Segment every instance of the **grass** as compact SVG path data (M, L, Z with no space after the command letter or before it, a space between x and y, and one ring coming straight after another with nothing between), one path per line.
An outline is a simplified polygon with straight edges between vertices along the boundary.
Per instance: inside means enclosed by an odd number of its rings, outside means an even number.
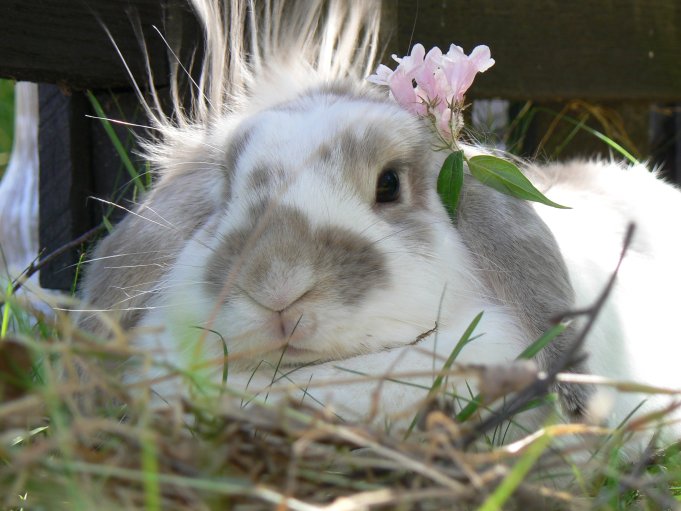
M493 145L503 144L509 153L520 156L551 160L562 158L579 156L583 157L596 155L605 156L612 154L621 159L637 164L641 157L641 153L627 133L627 127L633 119L623 119L617 110L579 100L572 100L561 105L557 104L552 108L530 101L511 105L509 126L502 132L496 129L492 132L474 133L476 139L481 139ZM495 119L483 119L483 124L495 124ZM586 146L588 154L582 153Z
M361 424L346 424L335 415L300 403L271 404L226 388L238 399L229 406L197 398L161 409L150 406L150 393L125 387L108 368L131 355L130 338L124 336L104 343L77 329L70 317L60 312L47 317L21 297L9 297L3 311L3 337L0 341L0 510L143 510L286 509L298 510L435 509L571 509L644 510L681 509L681 453L678 447L650 451L628 461L621 455L632 430L614 432L590 425L564 425L551 414L544 425L509 446L498 445L504 431L476 433L480 420L479 410L495 409L507 396L486 402L474 394L459 397L463 404L456 420L442 399L417 412L408 437L389 435L384 429ZM446 380L457 375L456 349L436 374L430 393L439 398L447 392ZM519 356L532 358L554 338L561 327L555 327ZM474 339L475 320L459 342L459 347ZM136 171L126 163L124 169L137 188ZM40 297L51 306L62 305L53 297ZM460 440L466 436L475 440L467 446ZM187 380L201 380L200 376L185 374ZM247 409L233 403L249 402Z
M0 79L0 177L4 172L4 170L8 163L13 140L14 118L14 82Z
M521 507L532 509L678 509L681 504L681 454L677 448L651 452L625 463L619 454L631 433L625 428L618 433L588 425L566 425L551 417L540 429L505 447L475 431L480 419L475 412L464 422L454 420L441 399L418 413L422 416L407 439L389 434L380 427L345 423L333 414L298 403L271 404L226 388L235 399L217 404L199 397L161 409L150 406L149 393L124 387L111 371L103 370L102 361L114 364L131 355L127 337L103 343L78 330L63 312L47 319L18 297L12 298L14 333L0 342L0 510L112 510L291 509L295 510L434 509L475 509L483 511ZM438 379L431 392L445 393L445 380L458 374L455 360L447 360L436 374ZM464 447L461 438L472 433L476 441ZM484 403L484 408L493 409L503 398ZM474 336L473 327L460 341L466 343ZM249 404L245 409L238 404L245 396ZM576 442L589 448L575 451ZM543 337L535 343L536 349L546 341ZM44 298L55 306L54 298Z

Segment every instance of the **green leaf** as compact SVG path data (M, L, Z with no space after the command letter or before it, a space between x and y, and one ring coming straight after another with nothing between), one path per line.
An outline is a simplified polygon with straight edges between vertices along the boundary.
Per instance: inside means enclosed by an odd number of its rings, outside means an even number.
M494 156L486 155L472 156L468 161L469 169L472 176L479 180L482 183L504 194L523 199L537 202L557 208L566 209L571 209L558 204L548 199L538 190L530 182L513 163Z
M461 191L463 184L463 151L455 151L448 156L443 164L438 177L437 186L437 191L451 219L455 222L457 208Z

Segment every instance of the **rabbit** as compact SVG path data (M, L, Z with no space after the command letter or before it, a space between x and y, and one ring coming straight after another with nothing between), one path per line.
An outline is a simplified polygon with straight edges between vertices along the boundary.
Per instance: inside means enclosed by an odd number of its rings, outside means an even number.
M199 390L218 399L225 375L227 387L274 400L288 394L350 420L407 425L429 394L435 376L479 312L482 317L455 362L463 367L508 365L563 313L593 304L616 267L628 223L636 222L635 239L624 259L615 288L570 370L678 389L674 301L664 291L681 285L677 259L680 238L663 223L681 209L680 192L640 165L628 168L615 162L582 161L565 164L523 164L523 171L543 193L573 209L555 209L503 195L466 175L455 223L450 219L436 192L436 180L446 154L433 149L433 134L421 119L406 111L364 79L375 68L381 2L269 2L261 4L191 0L207 36L203 70L191 110L178 108L167 117L149 101L144 103L161 137L143 146L158 175L152 190L94 251L82 285L82 295L92 311L81 316L80 325L105 338L112 322L102 319L102 310L114 315L122 327L131 331L136 347L155 356L151 366L132 359L121 368L125 381L156 380L153 390L163 404ZM584 418L599 390L586 384L557 386L566 418ZM536 358L543 371L570 352L584 322L578 319ZM613 426L626 418L643 399L637 394L620 394L604 418ZM170 368L192 371L192 382L164 376ZM674 397L648 398L644 411L667 405ZM451 390L465 401L472 391L459 379ZM680 436L679 413L667 432L669 439ZM533 413L527 427L542 420ZM471 146L469 154L487 151Z

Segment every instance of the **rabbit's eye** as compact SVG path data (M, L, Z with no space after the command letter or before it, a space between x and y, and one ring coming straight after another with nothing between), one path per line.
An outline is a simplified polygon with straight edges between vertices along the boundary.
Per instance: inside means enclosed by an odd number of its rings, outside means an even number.
M380 203L385 202L392 202L398 199L400 190L400 185L398 173L393 169L386 169L378 177L376 188L376 202Z

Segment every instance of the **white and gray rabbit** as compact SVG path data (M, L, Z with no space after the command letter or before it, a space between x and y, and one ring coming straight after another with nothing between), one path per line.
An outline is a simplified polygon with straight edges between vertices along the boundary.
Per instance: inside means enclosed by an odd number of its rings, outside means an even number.
M680 389L681 337L676 326L681 236L665 222L681 216L681 194L641 166L628 168L609 161L527 166L526 173L547 196L573 209L555 209L505 196L466 177L456 225L449 218L436 192L437 175L446 154L433 149L433 135L426 125L364 80L373 69L380 14L379 2L301 2L290 5L274 1L250 16L250 3L191 0L207 34L203 76L193 110L180 110L172 119L149 107L162 137L145 148L159 175L150 193L95 251L84 282L84 298L95 309L114 311L125 328L138 327L137 345L153 353L158 363L140 373L131 361L125 377L129 380L166 375L169 367L192 372L192 383L180 376L159 382L154 389L164 401L188 393L193 385L219 390L227 352L229 386L277 396L268 386L293 386L293 393L310 404L327 405L343 418L386 420L411 417L460 337L478 313L484 312L473 341L465 346L456 362L471 364L506 364L514 359L565 311L593 304L616 267L628 223L636 222L635 237L605 308L583 347L588 356L574 371ZM559 391L567 415L584 415L593 389L582 385L565 385ZM581 325L575 324L537 358L543 369L567 351ZM619 393L610 417L612 426L629 415L646 396ZM106 336L106 323L94 312L83 318L84 326ZM649 397L645 411L668 404L674 397ZM232 18L232 32L224 33L222 19ZM681 432L678 422L667 430L672 438ZM374 378L346 383L360 374ZM243 27L250 22L248 45ZM470 398L464 384L455 388Z

